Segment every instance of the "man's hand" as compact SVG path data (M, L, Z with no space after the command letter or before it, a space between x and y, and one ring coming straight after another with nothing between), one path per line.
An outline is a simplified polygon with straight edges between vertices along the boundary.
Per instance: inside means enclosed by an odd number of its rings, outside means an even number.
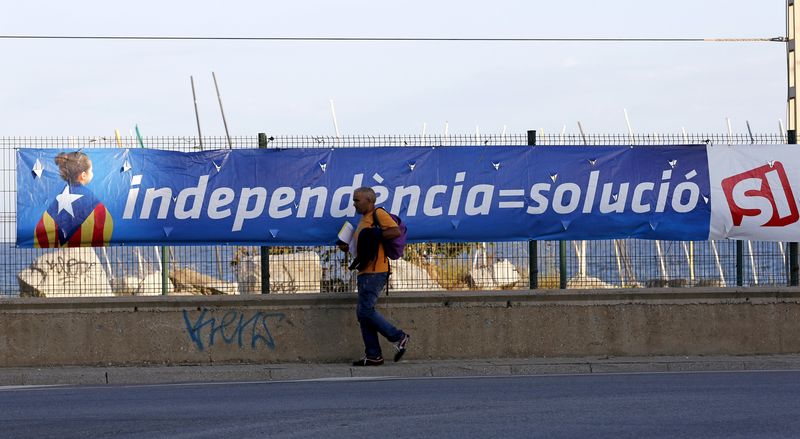
M349 251L349 245L346 243L342 241L338 241L337 244L338 248L345 253Z

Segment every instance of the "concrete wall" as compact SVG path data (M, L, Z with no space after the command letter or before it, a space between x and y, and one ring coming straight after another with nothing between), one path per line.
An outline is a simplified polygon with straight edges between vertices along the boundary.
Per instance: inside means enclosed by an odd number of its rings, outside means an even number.
M585 356L718 355L800 353L800 289L747 289L685 289L581 291L398 293L380 299L382 313L413 336L407 359L507 358ZM310 362L342 362L361 357L363 348L355 316L355 293L291 295L134 297L99 299L7 299L0 302L0 366L188 364ZM387 343L385 353L393 352Z

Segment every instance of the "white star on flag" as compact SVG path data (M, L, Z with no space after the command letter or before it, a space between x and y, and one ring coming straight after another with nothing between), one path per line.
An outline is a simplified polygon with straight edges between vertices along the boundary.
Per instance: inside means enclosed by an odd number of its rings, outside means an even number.
M74 213L72 207L72 203L84 195L72 194L69 191L69 186L66 186L62 193L56 196L56 200L58 201L58 213L64 210L74 218Z

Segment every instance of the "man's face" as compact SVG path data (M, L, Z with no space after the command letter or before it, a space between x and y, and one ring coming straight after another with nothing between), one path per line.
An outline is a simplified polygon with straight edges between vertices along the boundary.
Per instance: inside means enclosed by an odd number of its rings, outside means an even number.
M357 212L362 215L368 213L373 207L371 202L367 198L366 194L358 192L354 192L353 197L353 203L355 208Z

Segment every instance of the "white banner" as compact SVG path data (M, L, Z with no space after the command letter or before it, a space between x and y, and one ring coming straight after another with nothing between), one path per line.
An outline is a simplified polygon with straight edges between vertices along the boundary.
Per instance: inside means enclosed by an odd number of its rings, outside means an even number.
M800 193L800 145L760 145L740 146L711 146L707 147L711 190L712 210L709 239L733 239L775 241L800 241L800 217L797 197Z

